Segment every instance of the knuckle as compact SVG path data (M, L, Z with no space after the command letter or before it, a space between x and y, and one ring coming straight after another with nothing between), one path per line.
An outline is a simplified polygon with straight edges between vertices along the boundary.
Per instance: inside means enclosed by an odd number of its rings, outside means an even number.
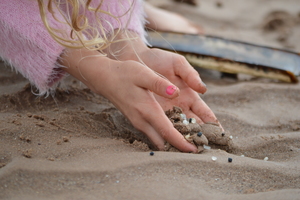
M191 66L192 72L194 75L195 76L199 76L199 72L195 69L192 67Z
M189 79L189 80L193 80L193 82L196 78L197 80L199 76L199 73L192 67L188 67L190 68L187 68L185 75L182 76Z
M179 61L186 62L186 58L182 55L179 55L178 57Z
M134 118L130 119L131 124L137 129L137 130L142 131L142 124L141 126L140 120L137 119L137 118Z
M186 58L184 56L180 55L176 54L178 55L175 55L173 60L175 63L173 64L180 65L181 65L186 62Z
M161 79L163 78L157 77L156 77L152 84L154 85L152 85L153 89L157 90L155 91L160 91L160 88L162 88L164 84L165 80Z
M195 76L199 76L199 74L194 68L190 68L189 73L188 71L188 76L192 76L191 77Z

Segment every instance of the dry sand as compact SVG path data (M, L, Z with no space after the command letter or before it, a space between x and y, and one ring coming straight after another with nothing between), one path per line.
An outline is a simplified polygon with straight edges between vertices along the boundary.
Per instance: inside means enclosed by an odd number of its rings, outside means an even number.
M192 154L173 152L155 152L154 156L149 155L150 150L145 144L135 141L144 139L105 98L95 95L79 83L70 78L65 81L64 90L58 90L54 98L38 98L32 94L25 79L11 71L10 68L1 66L0 87L0 199L175 199L300 199L300 85L281 83L265 79L240 76L238 80L220 79L220 73L207 70L199 70L208 87L208 92L202 96L216 114L226 130L231 132L235 146L231 152L215 149L207 150L201 154ZM201 0L198 8L169 1L150 1L151 3L181 13L204 27L206 33L275 47L285 48L300 52L300 0L294 0L222 0ZM270 13L277 15L279 10L285 21L278 27L275 22L275 28L266 24L270 19ZM217 157L217 161L212 161L211 156ZM229 157L233 159L232 163L227 162ZM269 161L263 161L266 156Z

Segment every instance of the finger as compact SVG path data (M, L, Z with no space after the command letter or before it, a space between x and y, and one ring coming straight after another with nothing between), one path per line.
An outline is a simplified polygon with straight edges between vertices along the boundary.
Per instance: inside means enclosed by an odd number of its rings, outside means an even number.
M181 56L175 55L179 57L175 57L177 58L173 59L174 63L173 62L174 70L176 75L181 77L188 85L190 87L194 90L198 92L203 94L205 93L207 89L205 84L200 77L198 72L193 68L183 56Z
M220 125L220 127L222 127L212 110L208 107L206 103L199 97L198 101L193 104L192 103L191 110L198 116L199 116L204 123L207 123L211 122L216 123Z
M141 130L157 148L162 151L165 150L165 141L160 134L158 134L154 128L148 123L147 124L146 122Z
M155 110L152 106L151 113L149 109L149 111L147 116L147 120L155 130L158 134L160 134L162 138L170 143L171 145L184 152L197 152L197 148L193 145L184 139L184 137L174 128L172 123L171 122L167 117L159 105L156 106L158 106ZM150 137L151 141L152 139L152 134Z
M142 93L138 96L140 97L135 105L137 113L127 116L133 125L139 130L146 134L151 141L160 149L164 149L164 141L168 141L171 145L184 152L197 152L197 148L193 145L184 139L184 137L174 128L172 122L166 117L165 113L161 107L155 99L152 93ZM141 90L145 90L146 89L138 88Z
M177 87L168 80L164 78L163 78L150 69L146 67L141 67L135 77L135 84L140 87L153 91L156 94L171 99L177 97L179 94L179 88Z

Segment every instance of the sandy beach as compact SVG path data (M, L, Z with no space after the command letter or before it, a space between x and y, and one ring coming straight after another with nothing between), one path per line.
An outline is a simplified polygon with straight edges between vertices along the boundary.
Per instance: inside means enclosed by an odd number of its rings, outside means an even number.
M145 144L146 140L142 134L133 128L118 110L104 97L94 94L81 83L70 77L66 78L54 95L47 98L34 96L28 81L1 62L0 71L0 199L28 200L53 199L91 200L102 199L173 199L246 200L250 199L277 200L284 199L293 200L300 199L300 85L281 82L239 74L237 79L221 78L221 72L203 69L198 69L209 90L202 97L215 113L223 126L232 136L233 148L227 152L216 147L199 154L154 151L154 155L150 156L151 149ZM217 0L200 0L197 7L171 1L148 0L150 4L172 11L177 12L204 28L206 34L300 52L300 0ZM278 24L274 25L269 22L276 18L282 21ZM228 162L228 158L232 158L232 162ZM218 158L213 162L212 157Z

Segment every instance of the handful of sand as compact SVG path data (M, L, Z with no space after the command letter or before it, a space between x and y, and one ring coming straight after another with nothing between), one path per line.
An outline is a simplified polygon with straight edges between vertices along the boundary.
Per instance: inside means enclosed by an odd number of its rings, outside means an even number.
M224 146L232 146L232 141L228 134L222 130L222 129L218 124L214 123L209 123L201 124L197 123L194 118L187 119L181 108L174 106L173 108L165 112L168 117L173 124L176 129L184 136L186 140L194 144L198 147L198 154L205 150L205 146L212 144ZM166 148L167 151L177 151L174 147L167 143Z

